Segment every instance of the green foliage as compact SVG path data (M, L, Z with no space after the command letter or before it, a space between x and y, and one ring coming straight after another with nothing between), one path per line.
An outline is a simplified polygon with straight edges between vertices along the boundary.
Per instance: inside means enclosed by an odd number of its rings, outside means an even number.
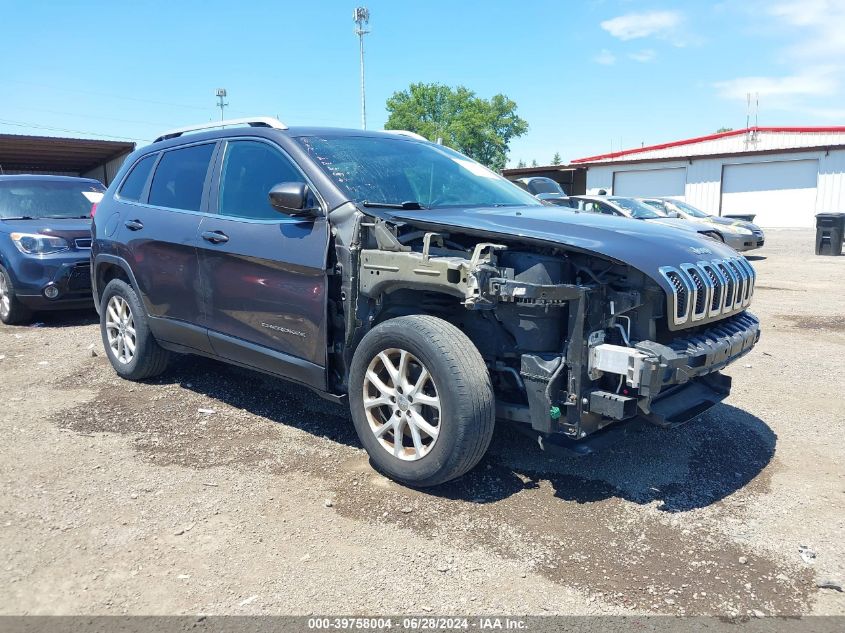
M538 167L538 164L535 158L531 163L531 167Z
M559 165L563 162L560 155L557 151L553 156L551 164L554 165Z
M442 138L443 144L457 150L495 170L500 170L505 167L510 140L526 134L529 124L516 114L517 104L500 93L488 100L478 97L473 92L462 86L454 88L440 84L415 83L410 85L409 89L395 92L387 101L386 108L389 114L385 129L400 129L415 132L432 141Z
M524 160L520 159L518 163L517 164L517 168L525 168L526 166L526 164Z
M715 133L722 133L726 132L733 131L733 128L727 127L721 127L715 131L717 132Z

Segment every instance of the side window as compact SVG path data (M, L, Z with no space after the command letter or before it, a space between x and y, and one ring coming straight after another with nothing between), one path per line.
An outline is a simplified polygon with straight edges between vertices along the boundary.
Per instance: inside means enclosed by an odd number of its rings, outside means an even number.
M139 202L157 154L154 153L147 156L136 163L123 183L118 194L123 200Z
M200 211L204 183L215 144L209 143L165 152L156 169L150 189L149 204L158 206L195 211Z
M228 216L255 219L281 219L281 215L269 204L268 193L276 185L283 182L304 182L303 177L286 157L266 143L254 141L231 141L227 145L222 168L219 201L219 213Z
M608 215L622 215L616 211L611 207L605 204L601 203L596 203L596 212Z
M586 212L593 213L600 213L602 212L599 204L593 201L589 201L579 200L578 205L580 209Z

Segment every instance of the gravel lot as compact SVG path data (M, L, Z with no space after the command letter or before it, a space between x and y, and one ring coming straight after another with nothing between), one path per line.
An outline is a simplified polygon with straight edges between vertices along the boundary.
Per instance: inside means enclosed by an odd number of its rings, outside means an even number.
M499 426L489 454L475 471L457 482L424 493L407 490L374 473L357 441L347 412L301 388L207 360L183 356L160 378L140 385L118 380L103 355L94 314L42 315L42 327L0 327L0 574L2 614L222 614L545 613L796 614L845 614L845 593L818 585L845 583L845 291L845 257L814 257L810 231L770 230L766 247L750 258L760 274L753 309L763 320L764 337L752 353L730 369L735 388L728 400L697 420L671 432L645 427L608 451L584 458L548 456L504 424Z

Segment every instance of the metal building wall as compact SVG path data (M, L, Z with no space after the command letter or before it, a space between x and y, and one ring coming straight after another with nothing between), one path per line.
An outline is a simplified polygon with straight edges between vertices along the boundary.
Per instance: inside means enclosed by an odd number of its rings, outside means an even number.
M845 211L845 150L832 150L821 154L819 161L819 171L816 207L816 212L832 211L841 212Z
M106 163L95 168L85 173L79 175L87 178L93 178L98 180L107 186L111 184L129 153L129 152L111 160Z
M845 149L824 151L790 152L751 156L736 156L678 161L651 161L634 164L609 163L589 166L587 173L587 193L595 196L601 188L612 194L614 172L686 166L687 180L684 199L695 206L715 215L720 213L722 190L722 171L724 165L815 159L819 161L819 173L817 183L817 192L814 213L825 211L845 211Z

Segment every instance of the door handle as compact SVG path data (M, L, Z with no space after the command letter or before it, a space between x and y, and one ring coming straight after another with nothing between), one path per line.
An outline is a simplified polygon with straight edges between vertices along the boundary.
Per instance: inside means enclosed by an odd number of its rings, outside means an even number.
M124 223L129 230L136 231L143 229L144 226L142 222L136 219L137 220L129 220Z
M228 242L229 238L226 234L221 231L206 231L201 234L201 237L205 240L214 244L216 244Z

